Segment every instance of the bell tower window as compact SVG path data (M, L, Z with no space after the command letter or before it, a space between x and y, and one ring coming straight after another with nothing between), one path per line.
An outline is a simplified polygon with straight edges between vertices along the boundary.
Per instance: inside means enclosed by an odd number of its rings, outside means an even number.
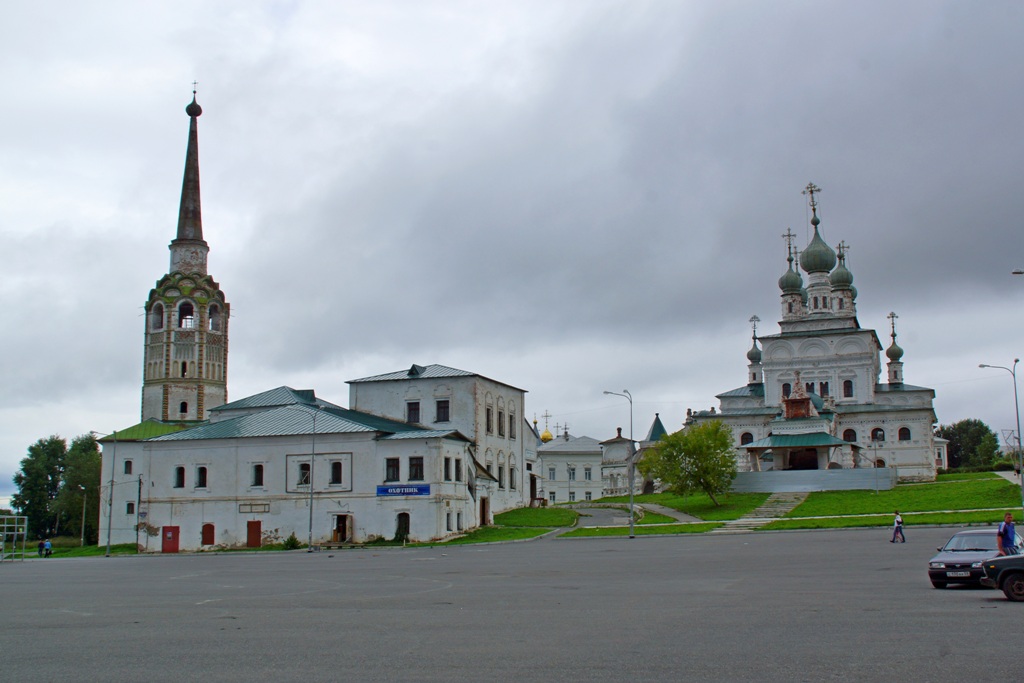
M208 330L215 332L221 332L221 315L219 307L216 304L209 307L209 313Z
M151 308L150 315L150 327L154 330L159 330L163 329L164 323L164 308L161 303L157 303Z
M186 402L181 402L179 408L181 414L183 415L187 414L188 410L188 403Z
M179 327L183 329L193 329L195 326L195 313L194 306L188 302L184 302L179 306L178 311Z

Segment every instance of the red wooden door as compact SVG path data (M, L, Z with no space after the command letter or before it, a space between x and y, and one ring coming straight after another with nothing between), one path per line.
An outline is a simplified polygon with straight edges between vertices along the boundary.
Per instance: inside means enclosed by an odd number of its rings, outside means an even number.
M201 541L202 545L213 545L215 542L215 526L211 523L207 523L202 526L201 533Z
M176 526L166 526L162 528L162 553L179 553L179 539L180 527Z
M257 520L253 521L247 521L247 547L261 547L262 536L261 521Z

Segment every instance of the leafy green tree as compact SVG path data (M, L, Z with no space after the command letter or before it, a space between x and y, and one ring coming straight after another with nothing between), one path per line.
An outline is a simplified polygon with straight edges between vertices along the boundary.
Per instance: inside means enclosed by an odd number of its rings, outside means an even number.
M85 540L89 543L95 542L98 538L101 468L101 454L94 436L87 434L74 439L66 454L61 487L54 502L54 511L63 521L64 529L76 535L82 536L82 521L83 501L85 505Z
M665 435L644 457L638 464L638 468L645 476L658 479L670 490L679 494L685 494L697 491L705 492L716 506L720 505L715 497L727 492L736 473L736 464L732 446L733 440L731 429L720 421L714 420Z
M936 430L936 435L949 441L947 452L951 467L987 466L994 460L994 454L998 449L998 441L994 432L983 422L977 419L965 419L949 425L942 425Z
M13 481L18 490L11 498L12 506L22 515L28 516L29 530L38 537L53 536L61 523L54 505L54 501L59 493L67 451L66 440L56 434L45 439L41 439L29 447L27 457L21 461L21 469L13 476Z

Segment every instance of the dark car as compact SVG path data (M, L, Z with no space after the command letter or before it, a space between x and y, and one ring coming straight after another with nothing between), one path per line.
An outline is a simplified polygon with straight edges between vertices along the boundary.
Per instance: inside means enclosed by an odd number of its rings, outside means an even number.
M952 536L944 546L937 549L939 553L930 560L928 572L932 585L936 588L945 588L949 583L970 584L980 584L985 561L998 556L997 527L981 529L972 529L961 531ZM1021 536L1016 535L1015 542L1018 549L1022 546Z
M994 558L985 562L983 566L984 575L981 579L982 585L1001 589L1006 597L1012 601L1024 601L1024 555L1020 554Z

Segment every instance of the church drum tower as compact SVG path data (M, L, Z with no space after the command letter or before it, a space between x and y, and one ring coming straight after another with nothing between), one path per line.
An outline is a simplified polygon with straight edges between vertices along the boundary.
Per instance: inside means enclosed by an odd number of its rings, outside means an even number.
M197 120L203 111L194 98L186 108L190 121L184 174L176 238L170 243L170 268L151 291L145 305L145 344L141 420L180 421L199 421L207 418L209 410L227 402L227 370L229 306L219 285L207 272L208 244L203 238L201 217Z

